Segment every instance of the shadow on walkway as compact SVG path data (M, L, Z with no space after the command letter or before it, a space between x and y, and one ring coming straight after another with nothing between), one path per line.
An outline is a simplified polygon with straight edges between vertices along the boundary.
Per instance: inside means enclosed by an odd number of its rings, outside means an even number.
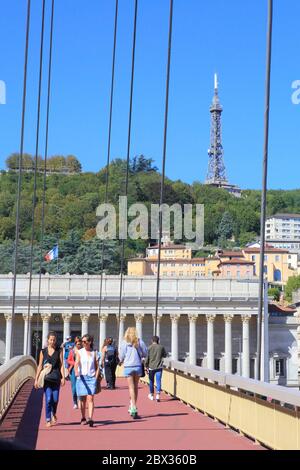
M35 390L33 387L28 399L26 407L19 426L16 433L16 440L24 445L29 449L35 449L36 447L37 440L42 409L43 403L43 389Z

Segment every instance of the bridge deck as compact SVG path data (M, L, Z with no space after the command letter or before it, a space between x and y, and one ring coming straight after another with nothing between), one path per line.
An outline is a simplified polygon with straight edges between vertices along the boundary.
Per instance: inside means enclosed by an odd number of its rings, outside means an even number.
M94 429L80 425L80 411L72 408L71 390L69 381L61 391L58 413L58 423L49 429L45 427L43 392L32 390L32 382L26 384L18 395L0 427L0 438L15 439L32 449L51 450L70 449L139 450L185 450L218 449L257 450L261 448L248 439L240 435L174 399L164 394L160 403L152 402L147 398L148 390L145 385L140 385L139 392L138 409L142 419L132 420L127 411L129 398L125 379L118 379L116 390L112 391L104 389L95 399Z

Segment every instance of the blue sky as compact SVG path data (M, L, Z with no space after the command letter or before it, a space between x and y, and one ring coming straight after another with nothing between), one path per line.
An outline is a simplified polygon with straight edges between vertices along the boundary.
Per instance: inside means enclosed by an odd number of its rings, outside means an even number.
M223 108L223 135L224 157L228 179L244 188L260 188L262 178L265 54L267 0L217 0L211 1L189 0L174 0L174 25L170 99L170 113L166 173L171 179L181 179L187 182L204 181L207 170L210 133L210 119L209 108L213 93L213 75L215 71L219 74L220 97ZM49 154L75 154L82 162L84 171L96 171L105 165L107 144L109 99L115 0L56 0L51 113L50 117ZM274 27L270 140L269 188L293 189L299 187L299 170L300 144L299 140L300 106L292 104L292 82L300 78L299 55L300 31L299 24L300 4L298 0L274 0ZM154 159L160 169L162 153L169 0L139 0L136 70L133 111L132 146L131 156L143 154ZM0 0L0 80L5 81L7 89L7 105L0 105L0 167L5 168L5 158L20 147L20 133L26 9L27 0ZM112 158L126 156L133 14L134 0L120 0L115 97L112 136ZM27 107L25 135L25 151L34 153L35 139L41 0L32 0L32 14ZM50 10L50 0L47 0L46 51L47 56ZM43 117L40 153L43 153L44 121ZM42 113L45 114L45 91L42 102Z

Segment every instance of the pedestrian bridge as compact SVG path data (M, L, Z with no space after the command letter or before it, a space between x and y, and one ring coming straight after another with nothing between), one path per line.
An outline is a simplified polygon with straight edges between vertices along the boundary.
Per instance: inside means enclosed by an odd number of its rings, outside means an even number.
M117 389L112 391L104 389L95 399L95 427L91 429L80 425L80 411L73 410L69 381L61 390L58 412L58 424L48 429L45 426L43 403L43 390L33 390L33 380L37 365L31 356L19 356L12 359L0 368L0 438L30 449L102 449L121 450L126 449L169 450L233 449L256 450L265 448L276 449L300 449L300 421L299 417L300 397L299 391L202 368L166 359L162 386L164 393L160 403L152 402L147 398L148 393L145 381L140 386L138 404L140 420L132 420L127 413L128 403L128 391L125 379L120 377L117 381Z

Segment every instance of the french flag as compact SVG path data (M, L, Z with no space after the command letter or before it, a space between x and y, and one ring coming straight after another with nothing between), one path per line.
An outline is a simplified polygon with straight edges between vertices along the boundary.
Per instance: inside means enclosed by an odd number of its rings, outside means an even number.
M52 250L51 250L46 254L44 258L46 262L54 260L58 258L58 245L57 245L55 246L54 246Z

